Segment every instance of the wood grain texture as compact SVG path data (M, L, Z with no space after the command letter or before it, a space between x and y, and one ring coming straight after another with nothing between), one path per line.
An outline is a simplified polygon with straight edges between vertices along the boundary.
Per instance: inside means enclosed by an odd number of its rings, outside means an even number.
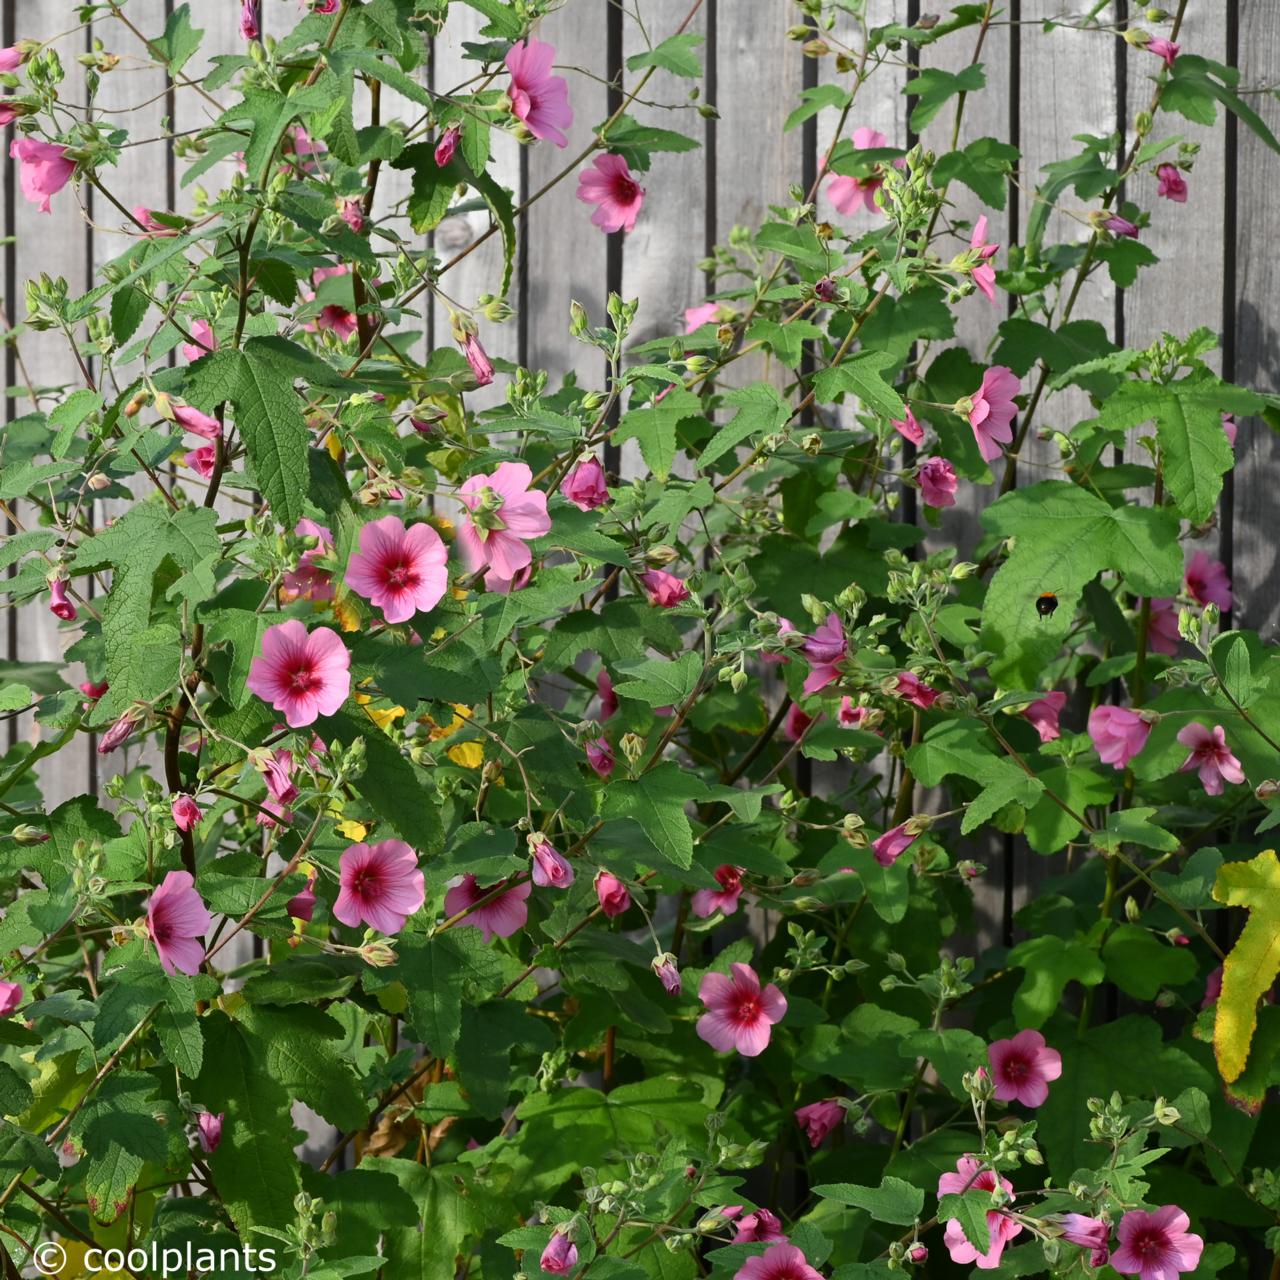
M1280 294L1280 265L1274 249L1280 234L1280 209L1274 195L1280 188L1280 157L1245 128L1240 128L1235 228L1228 228L1228 248L1234 247L1236 291L1233 320L1236 338L1235 378L1241 384L1274 394L1280 386L1280 323L1277 319L1276 299ZM1258 419L1241 423L1234 483L1234 533L1232 550L1237 624L1256 629L1266 642L1275 644L1280 637L1280 540L1277 536L1276 500L1280 487L1280 438ZM1239 7L1239 48L1243 84L1255 86L1271 83L1275 78L1276 50L1280 45L1280 8L1264 0L1241 0ZM1274 132L1280 129L1280 104L1270 94L1258 94L1250 99Z

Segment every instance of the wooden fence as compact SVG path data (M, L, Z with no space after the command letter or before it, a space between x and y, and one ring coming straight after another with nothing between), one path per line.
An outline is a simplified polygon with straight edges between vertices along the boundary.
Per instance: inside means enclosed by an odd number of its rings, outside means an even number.
M810 183L831 140L834 112L784 132L801 90L838 76L834 58L811 59L784 33L803 18L790 0L701 0L687 28L704 37L705 71L697 100L717 107L718 119L702 118L668 81L663 105L636 106L637 117L672 127L701 136L701 150L655 157L643 213L633 235L605 237L590 226L570 180L560 184L523 216L512 320L486 337L493 352L548 371L553 382L571 370L597 386L604 377L597 352L567 339L569 301L577 299L600 324L609 291L642 299L637 339L669 333L682 310L705 299L707 285L698 263L737 225L755 226L794 184ZM1074 314L1102 322L1120 345L1145 345L1166 329L1181 334L1206 324L1223 333L1218 363L1226 378L1274 392L1280 367L1280 199L1280 157L1222 114L1211 128L1167 118L1200 148L1185 206L1156 201L1151 178L1137 178L1127 196L1155 214L1142 241L1162 259L1128 292L1114 288L1104 275L1090 282ZM1073 135L1125 131L1149 99L1156 60L1105 34L1042 29L1042 20L1092 9L1087 0L1007 0L981 54L989 86L966 106L960 143L991 135L1020 147L1024 161L1004 212L991 215L990 239L1006 246L1019 240L1040 168L1077 150ZM120 111L133 143L104 181L124 204L183 210L192 204L168 130L180 136L210 121L216 108L193 90L170 85L124 22L102 13L90 28L78 27L73 0L4 0L2 45L59 35L68 102L83 103L83 69L74 59L99 39L122 60L103 80L98 109ZM1242 422L1234 474L1228 477L1218 529L1203 544L1225 562L1236 587L1234 621L1276 642L1280 620L1280 441L1260 422ZM5 319L9 329L25 321L25 282L41 272L65 277L74 296L92 287L96 267L121 251L121 215L87 188L55 198L50 215L40 215L16 190L14 168L0 165ZM684 20L694 0L569 0L539 27L568 73L575 117L569 147L581 148L618 100L613 89L627 57L643 46L632 14L638 9L652 41L663 39ZM1280 102L1263 87L1280 79L1280 4L1273 0L1188 0L1181 48L1240 68L1251 105L1280 133ZM5 349L6 424L32 410L32 395L78 382L79 373L60 335L26 331ZM894 144L908 143L905 45L901 69L884 67L868 83L849 123L877 128ZM1006 850L996 856L980 896L992 941L1007 935L1012 912L1037 877ZM501 137L495 142L495 172L523 198L541 188L570 154ZM206 38L185 74L198 79L216 54L244 51L238 30L239 0L193 0L191 16ZM24 661L59 660L64 637L45 608L7 612L2 653ZM48 806L97 787L96 760L87 741L50 761L40 778ZM461 44L477 36L481 15L456 3L426 72L437 89L462 82ZM496 238L468 257L449 277L450 292L466 304L493 287L498 274ZM961 309L960 340L980 357L1005 312L975 299ZM438 252L452 256L485 228L486 214L449 216L433 233ZM176 0L127 0L123 15L144 37L160 34ZM919 65L960 69L972 56L969 31L919 51ZM871 24L919 19L921 0L865 0ZM290 30L299 13L293 0L263 0L265 34ZM972 543L977 506L947 511L942 535ZM384 216L406 195L405 174L384 173L378 203ZM449 340L446 316L427 310L423 350ZM950 149L948 110L926 132L922 141L940 151ZM1084 229L1055 213L1049 239L1077 240ZM10 743L37 733L29 716L7 722ZM1101 16L1122 21L1143 5L1115 0ZM383 94L384 120L398 110L394 95ZM211 189L226 178L226 169L205 176ZM972 197L961 197L961 212L973 216Z

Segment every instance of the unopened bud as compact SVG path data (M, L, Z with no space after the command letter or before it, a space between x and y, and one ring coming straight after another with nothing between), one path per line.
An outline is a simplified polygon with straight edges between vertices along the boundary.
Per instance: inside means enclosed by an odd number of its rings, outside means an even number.
M1123 35L1125 42L1131 46L1140 49L1145 49L1152 39L1151 34L1143 28L1128 28Z
M1141 909L1137 901L1131 895L1126 897L1124 905L1124 909L1126 918L1130 923L1137 923L1141 916Z
M51 834L29 824L21 823L13 828L10 834L14 841L21 846L33 846L48 842Z
M390 942L383 940L378 940L365 944L359 949L361 957L366 963L375 968L388 967L396 963L396 954Z
M626 759L632 764L637 764L644 754L646 749L646 741L641 735L631 732L623 735L619 742L619 748Z

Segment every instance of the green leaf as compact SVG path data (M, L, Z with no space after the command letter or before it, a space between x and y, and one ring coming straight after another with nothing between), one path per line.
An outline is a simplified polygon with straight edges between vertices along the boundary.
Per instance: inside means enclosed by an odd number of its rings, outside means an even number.
M1101 953L1108 979L1129 995L1142 1000L1154 1000L1163 987L1179 987L1193 980L1197 973L1197 961L1189 949L1162 941L1147 929L1127 923L1116 927L1107 938Z
M172 12L167 21L163 35L152 43L156 51L162 54L171 77L175 77L198 49L204 32L192 27L190 20L190 5L184 2Z
M309 483L308 447L310 437L293 384L294 372L282 361L279 347L263 339L250 339L241 351L218 351L204 358L188 375L189 398L207 411L226 399L235 405L235 421L247 448L257 483L279 524L291 530L305 513L305 500Z
M791 407L772 384L757 382L746 387L729 390L723 397L726 403L737 406L739 410L728 423L721 427L702 449L699 458L699 467L706 468L756 433L767 435L780 429L791 417Z
M192 1091L196 1100L211 1112L225 1114L221 1143L208 1159L219 1196L240 1233L247 1234L256 1226L283 1229L294 1223L297 1214L292 1203L301 1186L299 1167L292 1150L298 1136L291 1120L289 1095L266 1067L261 1042L218 1010L205 1017L205 1063Z
M685 152L698 149L702 144L697 140L675 132L641 124L624 113L602 137L603 144L609 152L623 157L631 168L643 172L649 170L651 154L655 152Z
M530 1016L523 1004L513 1000L496 1000L469 1007L457 1048L459 1077L473 1108L483 1117L491 1119L500 1115L507 1101L511 1086L510 1050L516 1045L537 1051L550 1049L555 1042L544 1021Z
M905 406L897 391L884 380L881 372L897 362L891 353L880 351L863 351L838 364L818 372L814 379L815 397L819 403L831 403L841 394L852 394L869 409L886 417L900 419L905 418Z
M909 121L911 129L918 133L928 125L948 101L959 93L980 90L987 84L982 63L973 63L957 74L937 68L927 68L904 85L902 93L919 99L911 112Z
M414 1034L436 1057L445 1058L454 1052L462 1025L462 986L465 973L465 953L449 932L432 938L402 933L397 946L398 961L394 973L404 984L409 1003L406 1019Z
M1052 935L1041 935L1024 941L1010 951L1008 961L1011 966L1024 969L1025 977L1013 999L1013 1010L1019 1028L1040 1028L1060 1005L1063 992L1069 982L1076 981L1085 987L1097 986L1105 976L1104 968L1095 950L1082 941L1068 940Z
M633 55L627 59L627 68L633 72L646 67L663 68L679 76L697 79L702 73L702 64L697 52L698 46L704 42L700 34L682 33L668 38L652 49Z
M938 1076L957 1099L964 1100L966 1096L962 1076L987 1062L987 1044L980 1036L961 1028L948 1028L943 1030L923 1029L911 1033L904 1038L901 1045L902 1054L911 1058L924 1058L932 1065Z
M1165 458L1164 479L1183 516L1195 523L1210 518L1222 489L1222 477L1234 464L1235 454L1221 426L1222 412L1257 413L1264 401L1254 393L1199 374L1168 385L1132 381L1123 383L1104 404L1099 418L1104 427L1129 428L1154 419Z
M920 1218L924 1204L924 1191L897 1177L885 1176L877 1188L844 1183L819 1185L813 1188L814 1194L826 1199L865 1210L878 1222L905 1226L912 1225Z
M968 144L963 149L946 153L939 157L932 173L934 187L944 187L954 180L958 180L968 187L988 206L1002 211L1005 207L1007 192L1007 178L1019 160L1020 154L1018 148L990 137L983 137Z
M1150 821L1157 810L1153 807L1136 806L1109 815L1105 829L1094 834L1093 843L1098 848L1115 851L1123 844L1129 843L1164 851L1173 851L1181 845L1176 836Z
M341 1130L360 1130L369 1119L369 1106L341 1041L345 1034L341 1025L322 1010L299 1004L286 1007L244 1004L236 1017L258 1040L264 1066L275 1082Z
M976 1189L970 1189L960 1194L949 1194L940 1196L937 1217L940 1222L955 1220L959 1222L967 1240L980 1254L985 1254L990 1246L990 1229L986 1214L992 1209L990 1192Z
M1248 920L1224 962L1222 992L1216 1007L1214 1030L1214 1050L1223 1079L1231 1084L1244 1071L1257 1022L1257 1007L1280 973L1280 864L1274 850L1266 850L1247 862L1227 863L1220 868L1212 895L1220 904L1248 910Z
M788 132L828 107L844 107L849 100L850 94L834 82L800 90L800 95L803 105L794 109L784 123L783 132Z
M615 443L621 444L630 439L638 440L643 459L655 477L661 480L667 480L676 452L676 427L682 420L700 417L702 413L702 404L697 396L683 388L675 388L658 403L630 411L623 415L615 434Z
M1100 571L1110 568L1124 575L1128 588L1136 595L1175 595L1180 586L1183 568L1176 515L1172 511L1130 506L1114 508L1085 489L1064 481L1046 481L1004 495L981 513L983 527L999 538L1016 538L1011 554L993 578L984 603L981 644L997 656L990 666L991 676L1002 685L1034 689L1046 664L1057 653L1072 623L1081 591ZM1057 594L1060 606L1050 618L1039 617L1034 602L1043 591Z
M605 818L631 818L641 826L656 850L678 867L689 868L693 859L693 836L685 805L689 800L701 797L704 787L702 781L673 762L664 762L633 780L615 780L604 792L601 814Z
M241 102L223 113L214 125L221 130L248 129L251 136L244 150L244 162L251 182L263 182L269 177L268 168L287 127L301 115L330 106L331 100L329 91L319 84L299 87L289 94L259 87L243 90Z
M670 706L677 707L690 697L697 687L703 671L703 661L699 653L690 650L674 660L652 659L619 668L627 678L615 685L616 691L619 695L641 701L652 707Z
M1236 92L1240 77L1239 70L1194 54L1182 54L1175 61L1173 69L1165 81L1160 103L1163 110L1176 112L1197 123L1212 124L1216 121L1215 103L1219 103L1245 123L1259 139L1273 151L1280 152L1280 142L1260 116Z
M50 448L50 456L59 461L65 456L80 424L90 415L99 411L104 406L104 397L98 392L86 389L80 389L73 392L49 414L49 425L58 429L56 437Z
M1083 829L1079 822L1064 810L1052 796L1059 797L1074 813L1083 815L1088 807L1106 805L1119 790L1118 773L1108 768L1104 775L1076 762L1072 767L1054 766L1039 775L1046 792L1026 816L1024 830L1031 848L1042 855L1057 852L1079 836Z
M1158 263L1159 259L1151 249L1137 240L1129 237L1117 237L1109 242L1098 244L1094 255L1106 263L1111 280L1119 288L1129 288L1136 282L1140 268Z

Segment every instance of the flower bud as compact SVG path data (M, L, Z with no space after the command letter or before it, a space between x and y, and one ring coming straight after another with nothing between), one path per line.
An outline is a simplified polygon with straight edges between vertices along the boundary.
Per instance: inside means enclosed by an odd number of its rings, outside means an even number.
M34 846L47 842L50 838L50 834L26 823L20 823L13 828L10 834L14 841L21 846Z
M929 1253L928 1247L921 1243L917 1242L909 1248L906 1255L909 1261L917 1265L923 1264L928 1259Z
M1145 49L1152 39L1151 34L1143 28L1128 28L1123 34L1124 41L1133 48Z
M1124 909L1126 918L1130 923L1137 923L1141 915L1141 908L1135 899L1131 895L1126 897L1124 905Z
M632 764L638 763L646 751L646 740L640 735L633 732L628 732L622 736L619 742L619 747L627 761Z
M1258 800L1263 801L1274 798L1280 794L1280 780L1268 779L1259 783L1254 792L1255 796Z
M377 968L388 967L396 963L396 955L390 941L380 939L363 945L358 949L362 959L372 967Z

